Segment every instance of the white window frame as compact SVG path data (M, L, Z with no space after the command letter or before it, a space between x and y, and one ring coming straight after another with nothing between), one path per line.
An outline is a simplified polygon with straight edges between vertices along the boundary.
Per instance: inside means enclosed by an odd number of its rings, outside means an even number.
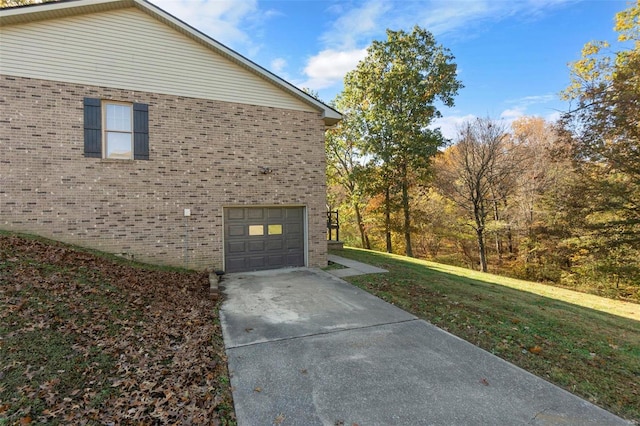
M132 103L107 100L102 100L102 146L103 158L107 159L130 160L134 160L134 124L133 105ZM130 127L129 131L107 129L107 122L108 106L110 105L124 106L128 107L130 116L129 123L130 121ZM108 136L110 133L123 134L128 134L130 137L130 149L128 155L113 155L109 156L108 152Z

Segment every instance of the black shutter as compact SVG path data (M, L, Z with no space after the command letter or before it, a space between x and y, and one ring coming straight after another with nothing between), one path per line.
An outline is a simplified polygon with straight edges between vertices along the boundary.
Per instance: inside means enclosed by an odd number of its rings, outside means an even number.
M85 157L90 157L101 158L102 154L101 150L102 146L101 136L102 132L101 126L102 122L101 105L100 99L84 98L84 153Z
M133 103L133 119L134 141L134 159L139 160L149 160L149 136L148 113L148 104Z

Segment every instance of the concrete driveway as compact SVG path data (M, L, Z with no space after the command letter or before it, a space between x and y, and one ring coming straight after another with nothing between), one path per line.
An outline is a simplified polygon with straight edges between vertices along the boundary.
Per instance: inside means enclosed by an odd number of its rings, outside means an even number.
M226 297L221 310L221 319L227 352L236 413L240 425L486 425L621 425L629 423L448 333L321 270L301 268L252 273L226 275L221 284Z

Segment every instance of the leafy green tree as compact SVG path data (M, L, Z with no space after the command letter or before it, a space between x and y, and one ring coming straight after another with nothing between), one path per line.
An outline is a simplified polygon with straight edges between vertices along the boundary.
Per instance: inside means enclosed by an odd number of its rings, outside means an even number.
M616 24L614 28L619 34L618 40L626 44L629 48L611 54L609 50L609 42L588 42L583 49L582 58L571 65L571 85L563 92L564 98L577 102L577 106L564 116L566 124L572 124L580 158L608 164L619 171L640 177L640 152L637 147L640 140L640 72L640 0L634 6L616 15Z
M431 33L417 26L410 32L387 30L387 40L373 42L369 48L366 58L359 63L356 69L347 74L343 96L349 103L359 118L358 123L365 142L364 151L369 161L377 166L383 179L382 191L385 195L385 216L387 240L387 251L391 252L391 226L392 198L397 186L401 196L401 203L403 214L403 230L407 255L412 257L410 195L411 175L428 175L430 159L445 142L439 130L428 128L434 119L441 115L436 105L437 101L446 106L453 106L455 96L462 85L456 76L456 66L449 50L437 44Z
M582 209L585 227L578 244L574 244L575 250L589 254L580 257L586 265L602 265L600 272L603 276L616 275L629 282L637 282L640 272L640 224L640 0L616 15L615 30L619 33L618 40L623 48L616 52L611 52L609 43L603 41L587 43L582 52L582 58L571 65L571 83L563 95L577 105L564 116L563 124L570 132L569 139L573 143L575 156L581 177Z
M427 188L419 192L413 199L412 209L416 213L414 221L415 235L416 256L437 259L438 256L445 247L447 239L456 238L455 231L455 211L456 207L452 202L441 195L433 188Z
M369 249L370 244L364 223L362 211L365 203L365 197L366 175L363 163L362 148L363 144L362 136L358 131L360 127L354 122L357 118L339 96L335 105L343 114L343 120L325 133L327 161L327 173L330 183L334 183L340 186L344 192L344 200L354 213L356 224L359 232L362 247Z
M321 102L323 102L323 100L321 99L318 91L307 87L303 87L301 90L308 95L312 97Z

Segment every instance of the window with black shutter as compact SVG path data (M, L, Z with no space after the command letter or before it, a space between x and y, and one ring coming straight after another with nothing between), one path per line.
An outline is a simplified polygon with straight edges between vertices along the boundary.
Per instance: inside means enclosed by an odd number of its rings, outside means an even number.
M109 159L140 160L149 160L148 104L128 103L88 98L84 98L84 148L85 157L93 157Z
M84 98L84 153L85 157L93 157L102 158L102 122L101 103L100 99Z
M133 103L133 145L134 159L139 160L149 160L149 136L148 113L148 104Z

